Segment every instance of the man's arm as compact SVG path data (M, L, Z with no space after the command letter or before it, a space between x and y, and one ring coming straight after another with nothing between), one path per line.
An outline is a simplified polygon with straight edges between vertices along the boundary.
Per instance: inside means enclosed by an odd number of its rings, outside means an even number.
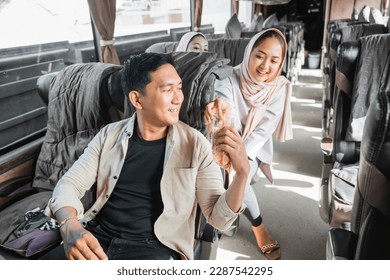
M250 169L244 142L239 134L236 130L231 127L226 126L221 129L215 134L215 149L218 151L223 151L227 153L231 159L232 167L236 173L233 181L226 192L226 201L230 209L235 212L239 211L241 207L243 201L244 193Z
M101 131L92 140L79 158L58 182L54 190L53 195L46 212L48 212L55 216L60 226L60 231L64 244L65 253L68 259L107 259L107 258L97 239L91 233L85 229L78 220L83 215L84 209L80 199L84 194L93 184L96 180L98 169L100 152L102 146Z

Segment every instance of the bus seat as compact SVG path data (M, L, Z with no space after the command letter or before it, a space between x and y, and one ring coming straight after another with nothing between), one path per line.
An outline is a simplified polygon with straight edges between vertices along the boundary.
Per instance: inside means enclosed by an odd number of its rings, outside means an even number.
M46 77L39 78L38 86L41 96L48 96L48 116L47 131L36 163L35 174L31 187L35 192L31 195L17 201L2 210L0 216L1 233L0 238L0 245L12 240L16 237L13 232L22 221L26 212L37 207L43 209L50 197L55 185L59 179L80 155L88 143L98 131L102 127L108 123L119 119L117 115L113 116L108 113L110 105L107 95L107 79L111 73L118 70L122 66L99 63L87 63L85 64L76 64L66 67L55 75L51 73ZM3 254L4 249L0 249L0 258L7 258L11 255L16 259L22 257L9 251ZM89 196L86 196L85 203L88 203ZM49 95L44 91L49 90ZM77 113L82 110L83 114Z
M125 98L123 94L122 83L122 69L113 73L109 76L108 83L108 90L109 96L114 108L117 110L121 117L121 119L127 118L129 117L135 112L132 106L130 106L130 102L128 98Z
M388 64L390 60L390 34L379 34L361 37L358 41L343 42L338 48L337 59L334 114L333 112L334 131L331 143L332 147L329 152L331 159L330 163L324 160L323 175L320 196L320 214L324 221L335 227L348 227L350 222L353 204L353 198L357 184L360 149L361 141L363 134L361 127L364 127L368 107L375 98L381 86L387 83L388 76ZM374 55L370 55L373 49L377 50ZM325 169L332 169L327 174ZM371 73L369 77L366 73Z
M243 58L244 52L246 46L250 40L250 38L240 38L236 39L230 38L218 38L216 39L208 39L209 47L209 52L217 53L217 58L226 58L230 60L229 65L235 66L241 63ZM163 42L161 43L156 43L147 48L145 52L170 53L175 51L178 42Z
M110 122L120 120L119 114L113 116L109 114L111 105L108 98L107 81L110 74L121 69L121 66L101 63L86 63L84 64L76 64L68 66L57 74L51 85L50 90L48 110L48 127L44 143L37 161L36 173L33 183L33 187L39 190L52 190L60 178L80 155L88 143L101 128ZM82 117L79 112L83 113Z
M214 90L214 85L215 79L222 79L232 75L232 67L228 66L228 59L218 58L216 53L204 52L199 53L193 52L174 52L172 55L180 77L182 78L184 99L180 112L180 119L194 128L206 135L207 131L207 127L204 123L203 118L204 109L206 105L215 99Z
M369 21L369 22L374 23L385 25L385 21L383 16L379 9L372 7L370 8Z
M352 41L357 40L362 37L374 34L383 34L387 32L386 27L382 24L367 23L357 22L350 22L349 25L343 27L334 31L331 35L330 40L330 48L329 53L331 60L330 65L329 88L329 92L327 92L325 100L330 103L327 105L333 108L334 102L335 75L337 49L339 45L343 42Z
M168 53L173 52L175 51L178 44L178 41L174 41L176 42L162 42L156 43L148 47L145 51L146 52L164 53Z
M370 7L368 5L364 5L360 11L358 15L358 20L364 22L370 22Z
M332 226L340 226L345 222L349 222L351 213L354 189L356 184L356 177L358 156L359 152L357 143L345 141L346 129L348 125L351 108L351 101L352 89L357 57L359 53L359 45L357 40L343 43L338 47L336 77L336 95L335 108L333 114L333 121L334 131L332 135L330 150L325 152L331 156L331 163L323 163L323 177L321 181L328 183L323 185L320 198L320 212L322 219ZM326 173L325 169L330 169L330 172Z
M219 58L226 58L230 60L229 65L235 66L241 63L243 59L245 49L251 38L240 38L236 39L230 38L231 39L225 38L219 39L209 39L209 52L213 52L217 53Z
M390 33L362 37L360 40L361 49L360 58L356 67L358 71L355 76L355 80L360 82L354 84L352 99L352 106L348 129L347 130L346 139L353 141L361 141L362 137L362 129L370 102L374 100L381 84L380 82L383 75L387 75L386 71L386 67L389 62L390 48ZM373 50L375 51L373 56ZM371 73L368 76L367 73Z
M390 158L390 88L380 91L374 101L370 104L365 124L361 146L357 190L354 196L354 201L352 209L351 231L338 228L332 228L328 234L326 250L326 258L334 260L341 259L360 259L377 260L382 259L386 260L390 259L390 175L389 168Z
M279 19L277 17L276 13L274 13L270 15L264 20L263 25L263 29L265 29L273 27L279 25Z
M264 17L262 13L259 13L261 14L255 16L251 23L250 30L248 31L258 32L262 31L263 27Z
M226 38L230 38L237 39L241 37L242 28L241 24L238 19L237 14L233 14L233 15L228 21L225 28Z

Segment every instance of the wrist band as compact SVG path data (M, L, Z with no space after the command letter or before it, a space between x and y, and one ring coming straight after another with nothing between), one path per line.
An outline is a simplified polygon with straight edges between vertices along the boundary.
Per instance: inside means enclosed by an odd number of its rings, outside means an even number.
M59 225L59 229L60 228L67 222L72 219L79 220L75 217L69 217L65 218Z

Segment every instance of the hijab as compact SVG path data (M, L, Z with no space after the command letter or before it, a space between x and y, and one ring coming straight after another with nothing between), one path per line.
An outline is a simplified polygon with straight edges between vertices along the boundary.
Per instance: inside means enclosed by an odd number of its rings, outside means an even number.
M276 94L283 88L285 88L285 94L284 109L281 118L275 131L275 138L280 141L292 139L292 126L290 100L291 90L291 86L289 81L285 77L280 75L286 58L287 44L283 34L278 29L270 28L256 34L249 42L245 49L243 61L239 67L240 79L240 88L244 98L250 106L250 108L242 136L245 141L248 138L262 119L267 108ZM257 82L250 77L249 70L250 56L255 43L261 36L270 31L278 33L283 40L284 44L281 63L275 76L270 78L270 80L265 82Z
M175 51L182 52L186 52L189 44L193 37L200 35L201 36L206 39L206 38L203 33L197 32L188 32L184 34L178 44Z

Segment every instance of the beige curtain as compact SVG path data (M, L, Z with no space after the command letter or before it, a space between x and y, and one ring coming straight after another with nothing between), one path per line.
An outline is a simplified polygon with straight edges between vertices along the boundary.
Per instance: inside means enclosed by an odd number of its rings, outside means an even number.
M238 15L239 11L239 4L238 0L232 0L233 14L234 14Z
M194 31L200 31L201 24L202 10L203 4L203 0L195 0L195 4L194 21Z
M116 0L88 0L90 10L93 21L100 35L101 40L100 43L102 55L102 59L104 63L120 64L120 62L115 48L113 44L114 43L113 36L115 27L116 9Z

